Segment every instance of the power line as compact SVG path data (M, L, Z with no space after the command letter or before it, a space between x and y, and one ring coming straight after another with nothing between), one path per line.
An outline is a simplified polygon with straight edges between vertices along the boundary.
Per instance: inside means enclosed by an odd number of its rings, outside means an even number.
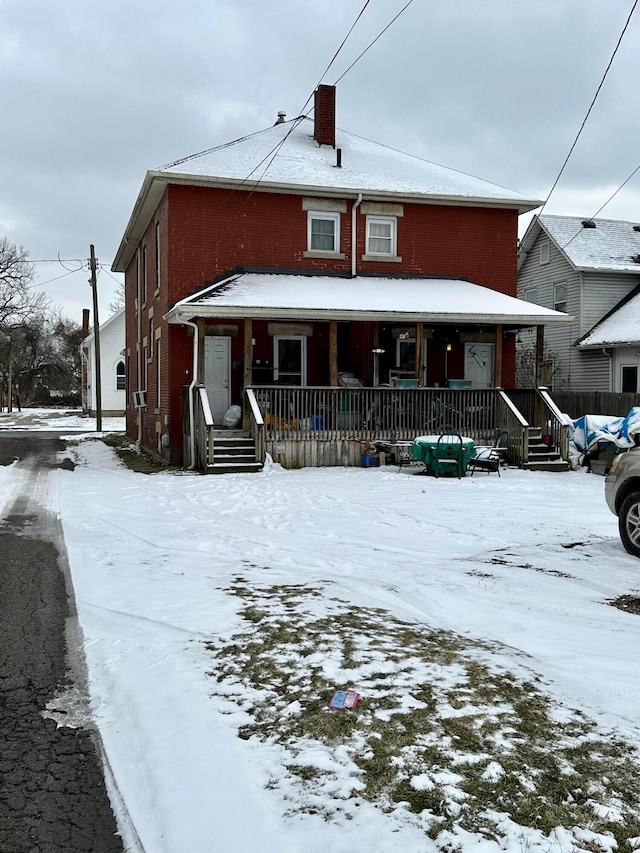
M381 37L411 4L414 0L409 0L406 4L387 25L354 61L343 73L336 81L334 85L337 85L356 64Z
M601 90L629 24L639 0L635 0L611 57L589 107L571 147L542 207L539 213L542 213L560 179L571 156Z

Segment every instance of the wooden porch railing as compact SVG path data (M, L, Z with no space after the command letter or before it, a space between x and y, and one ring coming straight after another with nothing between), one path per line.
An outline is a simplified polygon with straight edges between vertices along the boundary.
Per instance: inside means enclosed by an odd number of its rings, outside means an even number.
M213 437L214 423L205 386L196 386L193 390L194 434L194 460L190 460L190 441L185 441L184 456L185 466L189 467L193 464L194 468L201 471L206 471L208 465L213 464L214 458L214 442ZM188 412L189 396L189 386L183 386L183 413Z
M347 389L331 387L300 388L280 386L250 388L264 422L264 437L266 441L315 439L324 441L334 439L413 439L416 435L438 433L447 423L455 426L462 434L470 436L478 443L491 443L498 427L514 433L514 443L519 447L523 426L499 389L465 389L419 388L412 389L378 388ZM520 450L515 455L520 458Z
M530 425L541 429L543 434L550 434L554 445L557 447L563 460L568 461L570 428L570 423L558 408L551 398L546 387L542 387L535 389L509 389L506 393Z
M499 389L498 393L499 401L498 428L506 430L509 434L509 447L508 458L511 463L521 466L528 461L529 429L529 424L522 414L504 391Z
M248 387L246 394L249 412L250 432L254 440L256 461L264 464L265 458L265 425L260 408L253 389Z

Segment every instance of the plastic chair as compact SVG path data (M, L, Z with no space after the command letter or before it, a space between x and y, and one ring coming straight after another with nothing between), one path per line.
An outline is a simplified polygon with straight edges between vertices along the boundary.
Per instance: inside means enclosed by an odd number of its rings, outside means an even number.
M444 432L439 436L434 453L429 461L429 467L435 475L437 479L441 473L446 474L455 473L459 480L464 473L463 444L462 439L459 433L451 428L449 432Z
M474 455L469 459L468 466L472 477L477 467L484 470L488 473L497 472L500 477L500 466L504 464L506 455L508 451L509 433L506 431L498 431L493 446L476 446Z

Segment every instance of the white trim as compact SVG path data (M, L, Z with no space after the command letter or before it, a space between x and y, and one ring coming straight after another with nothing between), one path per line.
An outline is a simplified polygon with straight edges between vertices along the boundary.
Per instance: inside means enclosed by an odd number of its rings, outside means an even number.
M273 340L273 374L274 382L278 381L280 373L279 368L279 355L278 344L280 340L289 340L300 341L301 347L301 387L306 387L307 383L307 337L299 335L274 335Z
M365 256L371 256L389 258L394 258L397 254L397 218L394 216L366 215L366 247ZM370 232L372 224L388 224L390 227L389 237L372 237ZM373 251L371 248L371 239L389 239L390 243L390 248L388 252Z
M559 311L566 312L566 308L568 299L568 284L566 280L562 280L564 281L555 282L553 286L553 310ZM557 299L558 288L562 288L560 287L564 288L565 298L563 299ZM560 305L558 304L566 306L560 309L555 306Z
M337 255L340 251L340 212L309 210L307 218L307 252L329 252ZM334 229L333 238L334 244L332 250L323 249L312 246L312 225L313 221L330 221L334 223Z

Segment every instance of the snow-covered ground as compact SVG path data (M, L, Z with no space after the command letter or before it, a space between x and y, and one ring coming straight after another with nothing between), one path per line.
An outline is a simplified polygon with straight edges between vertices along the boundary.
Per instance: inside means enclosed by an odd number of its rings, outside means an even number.
M261 474L214 476L133 473L100 441L84 440L68 450L76 470L56 470L52 502L63 523L88 663L93 711L117 785L146 851L156 853L347 851L558 851L614 849L616 826L624 839L640 835L624 798L610 780L626 760L622 746L640 745L640 616L610 605L619 595L640 595L640 562L625 554L603 496L604 478L581 471L562 474L513 470L458 479L424 477L407 468L286 470L269 464ZM556 762L550 775L572 780L553 829L496 800L471 827L466 809L508 774L517 779L519 801L543 802L543 750ZM327 709L333 688L355 689L362 699L352 712ZM524 716L538 715L535 752L523 752ZM577 802L600 823L562 821ZM605 762L590 783L579 750L593 742L583 761Z

